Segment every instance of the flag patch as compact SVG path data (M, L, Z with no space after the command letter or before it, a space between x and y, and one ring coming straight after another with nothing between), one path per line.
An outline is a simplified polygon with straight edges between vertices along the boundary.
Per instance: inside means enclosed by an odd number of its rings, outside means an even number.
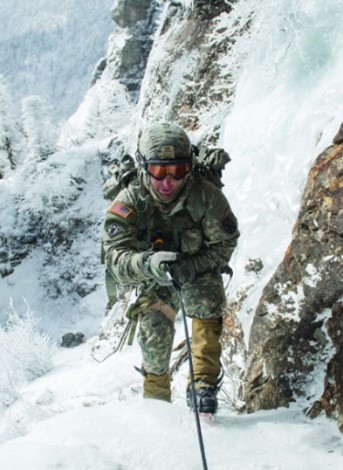
M132 211L132 209L119 202L117 202L115 201L110 208L110 212L123 218L128 218Z

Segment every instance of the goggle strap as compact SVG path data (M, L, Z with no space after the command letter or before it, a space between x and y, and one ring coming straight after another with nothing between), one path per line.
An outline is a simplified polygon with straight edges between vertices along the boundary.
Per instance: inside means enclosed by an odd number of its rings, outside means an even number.
M138 149L136 155L137 160L140 165L145 169L146 169L147 165L150 164L170 165L184 163L192 163L192 155L190 158L161 160L162 159L151 159L147 160L141 153Z
M145 161L145 166L150 165L176 165L184 163L192 163L192 160L188 158L189 159L184 158L186 159L178 159L154 160L150 159L148 160L144 159Z

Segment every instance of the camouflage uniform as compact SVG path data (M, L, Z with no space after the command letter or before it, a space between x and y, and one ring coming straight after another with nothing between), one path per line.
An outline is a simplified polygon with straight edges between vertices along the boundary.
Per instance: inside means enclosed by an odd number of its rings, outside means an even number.
M122 285L136 285L142 300L142 305L138 338L142 351L143 367L151 380L145 380L145 396L170 400L170 384L168 380L169 365L174 335L173 318L179 308L177 295L172 287L162 286L151 280L141 268L142 254L162 250L176 252L183 256L190 256L194 264L196 275L195 279L182 285L182 295L187 315L193 318L192 337L192 349L195 378L214 383L218 375L220 366L219 361L221 351L219 339L221 333L222 311L226 301L221 272L222 267L227 266L239 236L236 219L231 210L228 202L220 189L199 175L190 174L175 202L167 208L154 199L144 185L144 174L120 192L108 210L104 224L103 239L106 267L116 282ZM161 385L154 383L150 393L148 384L158 381L160 377L168 377Z

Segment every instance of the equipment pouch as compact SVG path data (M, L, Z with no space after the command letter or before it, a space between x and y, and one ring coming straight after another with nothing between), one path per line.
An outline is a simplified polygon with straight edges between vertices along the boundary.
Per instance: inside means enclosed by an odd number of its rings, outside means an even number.
M188 254L193 255L199 252L201 248L202 244L202 234L200 229L196 227L183 231L181 242L181 251Z

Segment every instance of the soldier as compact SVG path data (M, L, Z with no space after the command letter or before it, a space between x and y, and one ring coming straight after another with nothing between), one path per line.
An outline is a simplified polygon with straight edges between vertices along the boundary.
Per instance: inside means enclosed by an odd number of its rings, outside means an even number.
M174 336L174 320L179 307L178 296L171 284L167 270L180 287L187 315L192 318L192 354L197 404L200 412L216 413L217 407L218 378L220 371L222 316L226 300L221 271L227 266L239 236L236 219L222 191L206 179L193 171L193 148L187 135L182 128L170 123L156 123L143 131L139 140L136 158L139 164L138 178L121 191L111 205L105 218L103 239L106 268L119 285L136 285L138 290L138 303L140 307L138 340L142 354L142 367L144 378L144 397L171 401L169 366ZM187 389L187 405L192 407L190 383Z

